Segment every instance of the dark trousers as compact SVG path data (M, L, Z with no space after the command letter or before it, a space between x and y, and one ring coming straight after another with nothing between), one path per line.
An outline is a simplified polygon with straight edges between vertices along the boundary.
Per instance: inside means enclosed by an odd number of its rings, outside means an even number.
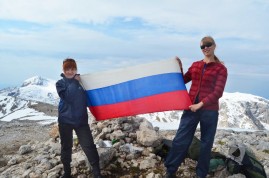
M165 165L168 173L173 174L177 171L178 168L185 158L189 147L191 143L195 133L198 124L200 121L201 138L201 142L200 153L198 163L196 169L196 173L199 177L203 178L207 175L209 168L210 157L216 131L218 120L218 111L204 110L198 110L197 112L193 112L188 110L183 113L179 127L174 139L173 138L172 146L167 157L165 161Z
M100 175L99 160L99 156L97 151L96 146L94 143L91 131L88 124L80 127L74 127L73 125L67 124L59 123L59 130L61 142L61 160L64 166L64 170L66 174L70 174L71 172L70 164L72 160L71 155L72 157L73 136L73 130L75 130L77 136L82 149L87 157L90 164L92 166L94 175Z

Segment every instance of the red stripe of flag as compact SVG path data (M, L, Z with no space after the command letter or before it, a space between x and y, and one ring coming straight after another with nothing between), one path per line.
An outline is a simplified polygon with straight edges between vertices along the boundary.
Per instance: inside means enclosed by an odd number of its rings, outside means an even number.
M160 94L141 98L124 102L113 104L98 106L93 106L89 107L89 108L91 112L95 117L97 121L127 116L155 112L162 111L175 110L190 109L187 107L191 105L191 103L190 99L186 90L180 90L182 91L177 91L165 93Z

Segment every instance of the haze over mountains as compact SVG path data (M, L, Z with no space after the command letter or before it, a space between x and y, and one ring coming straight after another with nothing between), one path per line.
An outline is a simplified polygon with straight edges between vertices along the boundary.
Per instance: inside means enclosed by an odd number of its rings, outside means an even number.
M57 119L57 105L59 100L55 86L56 81L40 77L41 76L35 76L24 81L21 86L11 88L7 88L0 90L0 121L9 121L15 119L20 119L39 120L44 123L55 122ZM255 95L240 93L224 93L223 97L220 100L220 114L218 128L232 128L241 129L264 130L264 129L269 130L269 100ZM153 123L160 126L166 124L166 129L170 129L169 124L175 127L175 123L178 123L181 115L183 111L169 111L165 112L162 112L140 115L140 117L145 117Z

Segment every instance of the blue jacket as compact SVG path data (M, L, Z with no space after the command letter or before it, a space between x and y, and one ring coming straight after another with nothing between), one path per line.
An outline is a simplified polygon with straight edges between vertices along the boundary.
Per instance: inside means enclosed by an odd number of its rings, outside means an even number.
M57 81L56 86L57 92L60 98L60 100L58 108L58 122L60 123L64 123L73 125L77 127L80 126L88 124L87 98L86 93L83 88L78 81L78 80L72 78L72 79L65 78L64 74L60 74L63 78L62 79Z

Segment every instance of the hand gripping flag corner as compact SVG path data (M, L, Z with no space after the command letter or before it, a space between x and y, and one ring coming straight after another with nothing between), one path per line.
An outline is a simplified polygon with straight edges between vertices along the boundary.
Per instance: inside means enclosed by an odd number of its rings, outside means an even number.
M169 59L130 67L126 68L103 72L81 75L81 81L87 93L89 109L96 119L97 121L109 119L148 113L164 111L189 109L188 108L191 104L184 82L183 77L176 59Z

